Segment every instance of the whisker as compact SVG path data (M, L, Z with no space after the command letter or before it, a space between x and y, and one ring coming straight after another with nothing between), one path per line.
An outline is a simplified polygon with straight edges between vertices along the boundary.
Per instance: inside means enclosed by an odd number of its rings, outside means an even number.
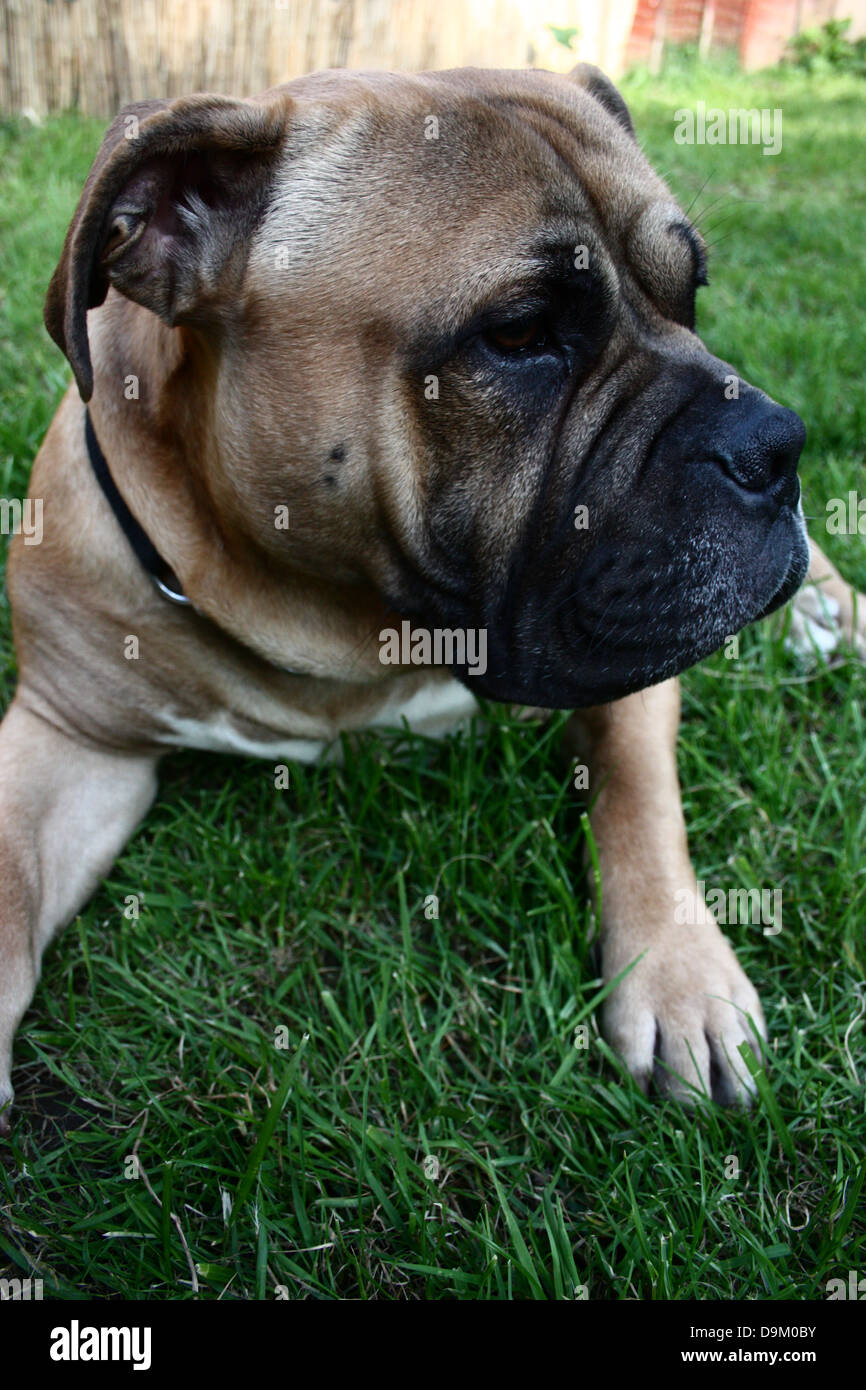
M701 228L702 234L706 233L711 234L719 228L726 225L735 218L740 209L721 210L718 218L704 228Z
M710 211L726 199L734 196L728 192L724 192L706 206L697 210L694 219L697 223L699 219L704 219Z
M685 211L686 216L689 216L692 208L706 187L713 173L709 173L703 183L697 191Z
M707 243L707 250L709 251L714 249L736 234L736 229L735 229L721 237Z

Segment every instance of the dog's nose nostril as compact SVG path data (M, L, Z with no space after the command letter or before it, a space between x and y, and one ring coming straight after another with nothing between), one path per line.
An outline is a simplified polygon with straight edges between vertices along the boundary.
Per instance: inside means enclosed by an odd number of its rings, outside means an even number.
M723 471L729 474L734 480L739 482L740 480L734 470L733 456L728 452L716 449L708 452L707 457L707 461L717 463Z
M770 495L775 499L794 507L799 499L799 485L796 469L805 441L805 427L796 412L774 405L767 410L763 410L759 419L741 435L732 448L714 450L710 456L739 486L751 492Z

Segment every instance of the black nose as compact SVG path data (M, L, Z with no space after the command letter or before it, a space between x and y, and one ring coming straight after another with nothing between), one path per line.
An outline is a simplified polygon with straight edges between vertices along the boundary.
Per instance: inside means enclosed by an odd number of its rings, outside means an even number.
M748 491L767 495L780 504L795 506L799 498L799 484L796 469L806 438L805 427L799 415L766 399L742 420L734 435L727 438L723 447L713 450L713 457L735 482Z

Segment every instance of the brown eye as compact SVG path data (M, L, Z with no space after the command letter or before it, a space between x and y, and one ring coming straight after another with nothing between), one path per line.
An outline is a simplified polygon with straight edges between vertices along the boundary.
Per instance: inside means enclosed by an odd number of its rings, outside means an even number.
M540 315L529 319L515 320L501 324L489 330L485 335L489 344L500 352L517 352L532 347L540 345L544 337L544 321Z

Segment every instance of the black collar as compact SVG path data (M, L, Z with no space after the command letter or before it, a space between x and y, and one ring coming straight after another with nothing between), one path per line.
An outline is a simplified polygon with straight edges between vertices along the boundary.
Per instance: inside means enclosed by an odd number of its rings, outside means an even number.
M172 569L162 558L145 531L133 515L120 493L112 476L109 466L96 437L89 411L85 409L85 435L88 453L92 469L106 499L137 558L160 592L166 599L176 604L189 606L192 602L184 593L179 579Z
M148 574L163 597L175 604L191 607L194 612L198 612L184 593L179 579L171 567L164 561L144 529L136 519L119 492L94 431L89 411L85 408L85 435L88 454L93 471L103 493L140 564ZM304 676L310 673L286 667L275 667L285 675ZM260 654L249 648L261 660Z

